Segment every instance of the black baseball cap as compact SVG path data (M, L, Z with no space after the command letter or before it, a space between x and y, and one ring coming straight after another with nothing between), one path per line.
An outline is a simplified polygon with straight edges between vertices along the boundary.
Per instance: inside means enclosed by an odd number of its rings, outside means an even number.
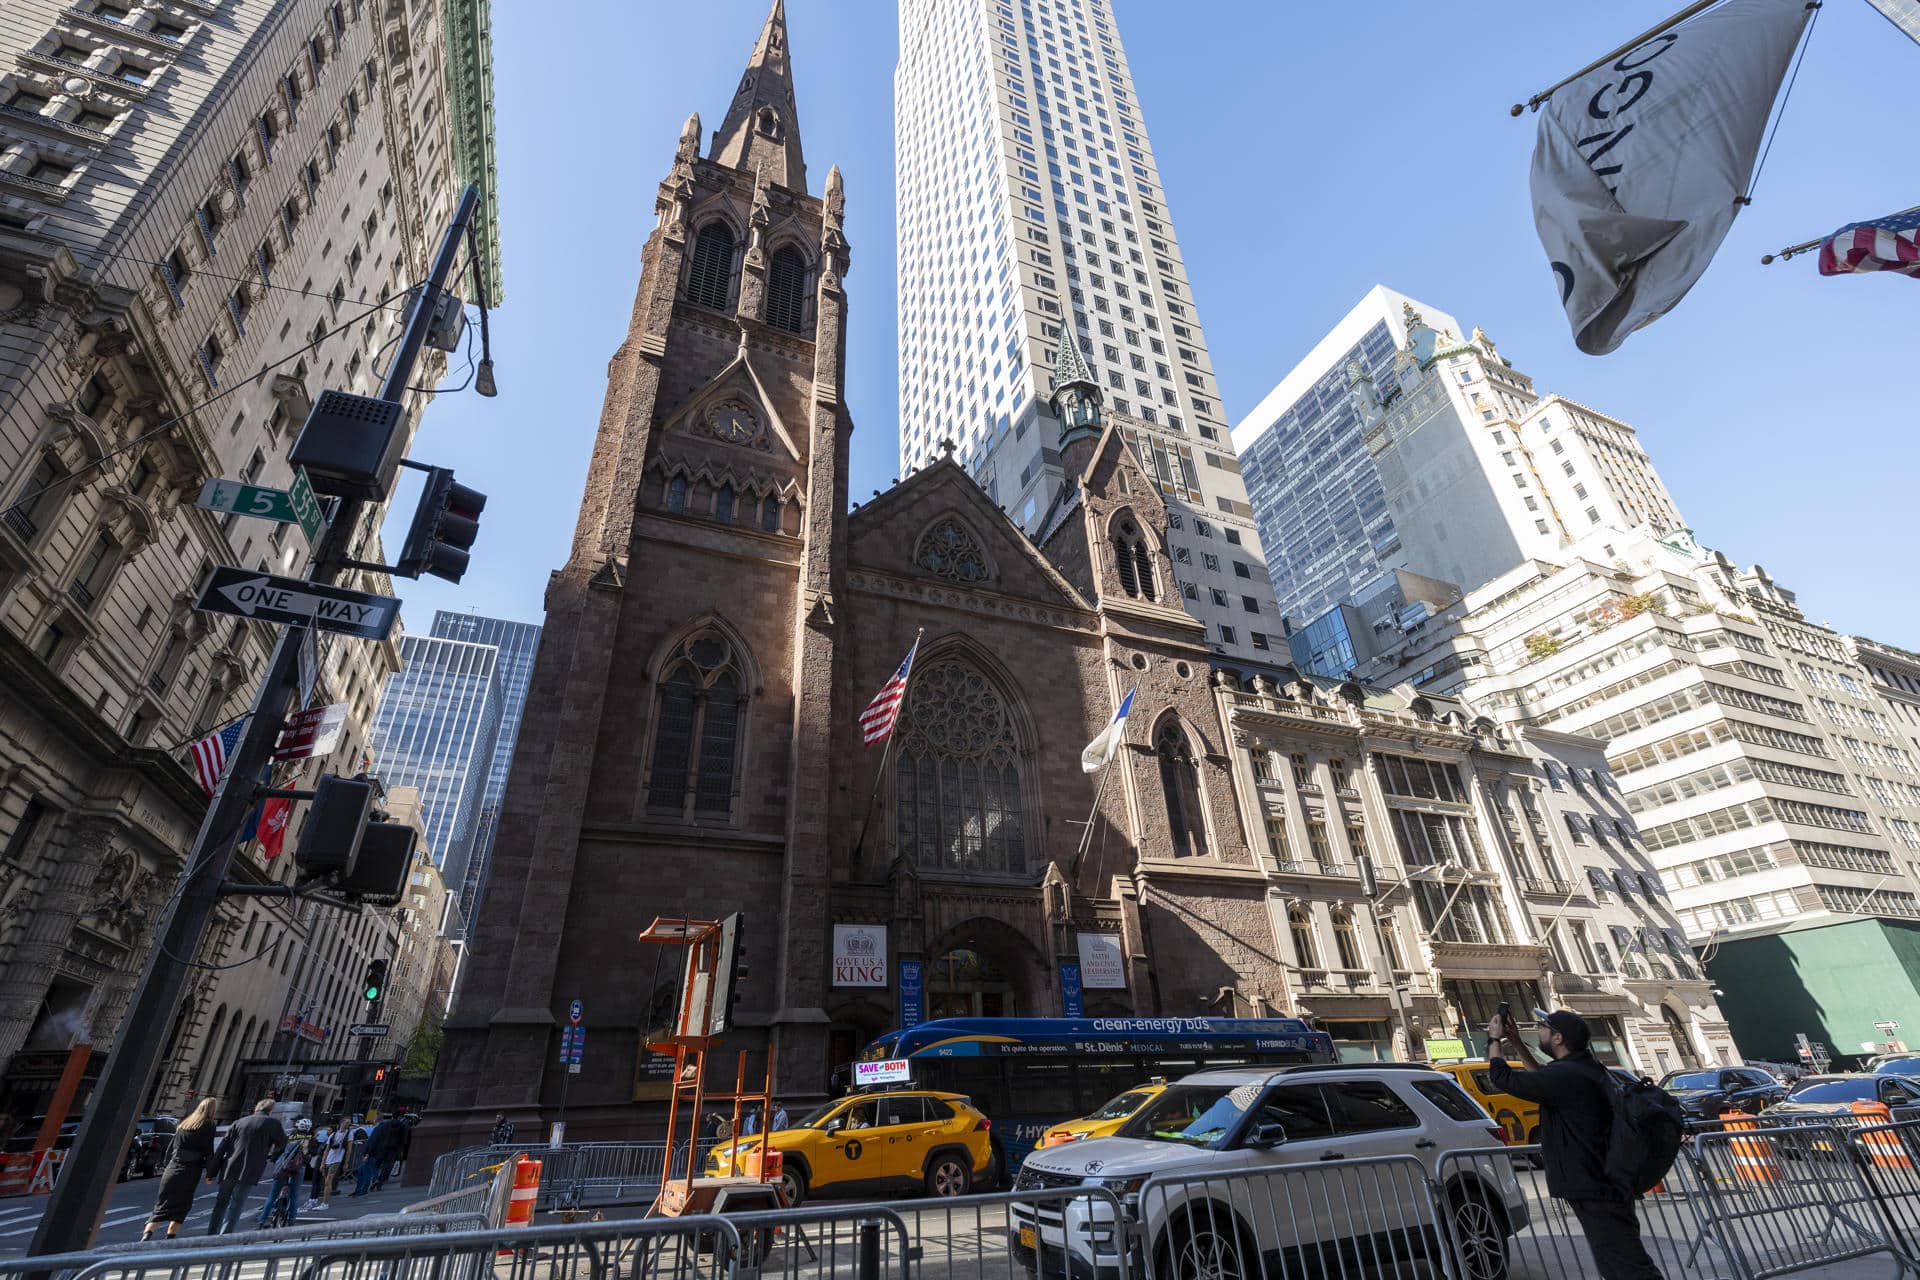
M1541 1023L1561 1036L1570 1050L1577 1052L1588 1048L1592 1039L1589 1025L1582 1016L1570 1010L1560 1009L1547 1014L1540 1019Z

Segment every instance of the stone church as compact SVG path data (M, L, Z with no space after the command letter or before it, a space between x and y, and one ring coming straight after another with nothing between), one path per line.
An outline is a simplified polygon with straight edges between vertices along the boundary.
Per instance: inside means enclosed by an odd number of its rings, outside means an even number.
M853 414L843 398L850 253L839 169L813 187L803 155L782 6L776 2L722 123L704 149L700 118L688 119L657 201L628 332L615 353L570 555L549 581L546 620L484 901L422 1128L423 1152L482 1139L499 1111L532 1133L557 1110L566 1068L555 1065L569 1002L583 1002L587 1035L582 1072L568 1082L569 1138L587 1140L655 1132L669 1080L643 1043L673 1005L679 957L635 938L654 917L746 915L749 974L739 1006L739 1046L774 1049L779 1093L795 1100L827 1091L832 1071L902 1019L901 972L918 971L920 1015L1063 1015L1062 966L1083 963L1085 1014L1310 1013L1288 974L1317 971L1281 958L1287 922L1310 908L1348 954L1361 830L1392 827L1377 791L1345 818L1264 808L1259 788L1279 785L1264 741L1290 723L1347 735L1349 760L1365 758L1358 712L1280 670L1260 676L1216 671L1201 624L1184 610L1164 536L1170 514L1068 331L1056 341L1053 403L1070 488L1032 540L949 458L851 511L847 486ZM1401 751L1426 742L1464 763L1488 729L1440 723L1427 712L1379 716ZM890 744L863 745L858 717L919 639L901 718ZM1486 976L1541 974L1544 952L1517 914ZM1080 755L1135 690L1120 752L1104 773L1083 773ZM1355 963L1330 1006L1384 1021L1387 997ZM1345 770L1316 746L1311 768L1338 770L1325 795L1348 795ZM1289 830L1294 848L1325 853L1320 867L1284 858ZM1394 940L1394 970L1427 966ZM1271 677L1322 703L1294 708ZM1318 897L1305 885L1343 872L1339 890ZM1242 729L1236 699L1266 718ZM1440 991L1408 978L1416 1002ZM1511 748L1499 768L1526 766Z

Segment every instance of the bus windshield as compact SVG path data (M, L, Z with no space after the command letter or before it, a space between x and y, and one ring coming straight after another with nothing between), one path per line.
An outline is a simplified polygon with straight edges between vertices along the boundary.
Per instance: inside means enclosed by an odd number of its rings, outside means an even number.
M1165 1091L1118 1131L1118 1136L1215 1149L1233 1131L1261 1091L1260 1084L1223 1085L1175 1085Z

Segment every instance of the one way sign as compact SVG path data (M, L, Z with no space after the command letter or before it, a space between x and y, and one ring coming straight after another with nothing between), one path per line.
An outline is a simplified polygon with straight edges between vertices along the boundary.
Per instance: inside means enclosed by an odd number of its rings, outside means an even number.
M347 590L294 579L273 576L229 566L216 567L201 590L195 607L203 610L285 624L311 624L325 630L376 640L387 638L397 621L399 601L394 598Z

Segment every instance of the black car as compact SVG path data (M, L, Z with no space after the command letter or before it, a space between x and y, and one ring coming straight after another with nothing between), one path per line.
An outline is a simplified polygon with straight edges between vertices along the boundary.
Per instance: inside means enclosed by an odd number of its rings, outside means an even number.
M1824 1116L1852 1114L1855 1104L1878 1102L1891 1109L1920 1104L1920 1082L1908 1077L1854 1073L1837 1073L1807 1077L1796 1083L1787 1098L1767 1111L1767 1118L1783 1123L1815 1121Z
M1660 1081L1660 1085L1680 1103L1689 1120L1713 1121L1730 1111L1754 1115L1786 1098L1789 1088L1769 1073L1758 1068L1742 1066L1673 1071Z
M119 1180L155 1176L164 1165L176 1123L172 1116L149 1116L139 1119L119 1175ZM33 1117L16 1128L4 1144L4 1151L11 1156L33 1152L44 1117ZM64 1122L53 1145L55 1150L65 1151L71 1148L80 1127L79 1121Z

